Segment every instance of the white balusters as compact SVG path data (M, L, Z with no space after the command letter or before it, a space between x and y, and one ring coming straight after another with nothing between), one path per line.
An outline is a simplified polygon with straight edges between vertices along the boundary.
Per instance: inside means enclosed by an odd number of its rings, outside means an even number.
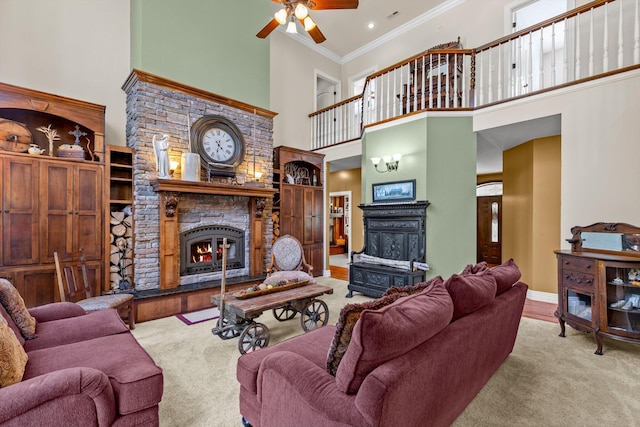
M552 23L551 28L551 82L551 86L555 86L556 82L556 59L555 36L555 23ZM544 88L542 85L540 89Z
M618 68L622 68L624 63L624 47L623 24L623 6L624 2L620 0L619 5L618 30L618 52L617 63Z
M605 2L604 9L603 42L603 72L608 72L608 63L609 59L608 50L608 23L609 15L608 8L609 4Z
M575 79L578 80L581 78L581 42L580 44L581 39L580 34L581 36L580 14L576 14L575 38L576 39L575 46Z
M590 17L589 40L589 51L588 72L588 76L592 76L594 71L594 10L595 9L591 8L590 13Z
M634 47L633 52L634 64L640 64L640 12L639 14L640 5L639 7L640 0L635 0L634 29Z

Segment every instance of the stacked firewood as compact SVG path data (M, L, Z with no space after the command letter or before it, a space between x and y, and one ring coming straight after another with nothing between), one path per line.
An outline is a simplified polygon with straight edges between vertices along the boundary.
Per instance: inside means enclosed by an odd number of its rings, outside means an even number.
M273 212L272 214L273 228L273 233L274 239L277 239L280 235L280 227L279 220L280 222L279 212Z
M133 234L132 225L133 217L130 210L121 211L111 212L110 219L110 285L112 290L125 290L130 288L132 283L133 261Z

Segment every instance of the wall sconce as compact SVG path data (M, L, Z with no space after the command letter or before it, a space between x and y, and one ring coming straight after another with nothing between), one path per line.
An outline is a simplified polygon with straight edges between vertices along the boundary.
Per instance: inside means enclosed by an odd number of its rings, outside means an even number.
M176 169L178 168L179 164L179 162L174 160L170 160L170 176L173 177Z
M373 164L376 171L380 173L384 173L392 171L397 171L401 157L401 154L395 154L392 156L385 156L381 159L380 157L372 157L371 160ZM381 160L385 162L386 168L385 170L378 169L378 165L380 164Z

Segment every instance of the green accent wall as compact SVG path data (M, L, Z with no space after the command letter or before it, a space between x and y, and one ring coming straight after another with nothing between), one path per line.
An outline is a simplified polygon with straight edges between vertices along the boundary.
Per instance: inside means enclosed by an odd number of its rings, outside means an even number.
M131 67L236 100L268 109L270 80L269 71L270 50L269 39L259 39L255 35L271 18L269 1L259 0L226 1L218 0L131 0Z
M386 127L366 129L363 136L362 173L362 185L363 203L372 203L372 184L377 183L416 179L416 200L427 200L431 203L427 210L427 263L431 266L426 278L440 275L446 278L461 271L466 264L476 262L476 137L472 129L472 117L424 117ZM369 158L396 154L402 154L398 171L386 173L376 172Z

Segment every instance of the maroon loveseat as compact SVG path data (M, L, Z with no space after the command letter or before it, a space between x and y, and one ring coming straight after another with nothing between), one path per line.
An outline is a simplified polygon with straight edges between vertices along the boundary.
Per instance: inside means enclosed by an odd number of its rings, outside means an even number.
M36 320L36 338L25 340L8 311L0 303L0 314L7 322L26 351L28 358L22 381L0 389L0 426L34 426L38 425L57 426L155 426L159 424L158 407L163 391L163 372L137 342L116 311L111 309L88 313L74 303L53 303L27 310Z
M359 308L354 304L343 308L337 326L327 326L240 357L237 364L237 378L240 383L240 410L244 423L255 427L324 426L450 426L504 361L513 349L528 286L518 281L520 273L512 259L501 266L489 270L468 266L463 273L454 275L445 282L440 278L433 279L407 295L392 297L392 293ZM348 321L347 309L359 313L349 340L344 340L344 323ZM336 349L342 347L335 340L347 345L333 376L330 372L335 365Z

